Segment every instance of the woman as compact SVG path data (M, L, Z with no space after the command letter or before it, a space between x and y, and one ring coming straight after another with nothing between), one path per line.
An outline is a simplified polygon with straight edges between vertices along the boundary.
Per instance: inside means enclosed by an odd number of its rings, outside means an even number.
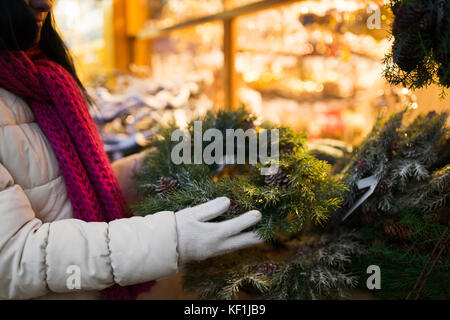
M177 212L162 212L144 217L129 217L127 205L117 178L130 176L132 167L139 166L142 155L125 160L114 166L116 173L109 164L96 128L88 111L85 91L77 76L72 62L62 41L54 29L51 14L52 0L0 0L0 299L18 299L63 297L67 299L76 298L132 299L152 285L151 281L169 277L177 273L184 262L200 260L259 243L258 237L254 233L242 231L260 221L262 215L256 211L249 212L235 219L219 223L206 222L227 211L230 203L228 198L220 198L202 205ZM129 191L130 181L120 178L122 187ZM132 191L128 198L129 203L134 196Z

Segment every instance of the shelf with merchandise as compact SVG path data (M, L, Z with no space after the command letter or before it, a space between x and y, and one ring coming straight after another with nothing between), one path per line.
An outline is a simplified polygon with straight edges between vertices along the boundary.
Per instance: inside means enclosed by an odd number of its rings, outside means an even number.
M244 104L257 116L280 125L286 125L309 134L310 139L329 138L343 140L349 143L358 143L373 123L378 111L396 109L404 99L414 100L412 93L402 94L388 86L381 77L381 60L389 45L389 40L385 33L390 17L385 8L381 7L382 30L369 30L366 25L369 11L379 7L379 1L341 0L337 1L312 0L218 1L214 0L192 1L166 0L115 0L113 10L114 65L116 69L128 73L128 77L120 76L121 89L100 85L96 88L125 99L113 106L100 100L107 113L124 104L130 96L148 97L168 107L159 109L165 118L155 117L165 122L174 113L167 101L178 95L177 86L193 82L199 85L200 99L189 97L177 111L177 121L186 122L194 115L209 109L234 109ZM124 118L102 126L106 134L127 134L126 118L131 119L130 114ZM141 82L152 87L155 83L162 89L152 93L136 83ZM147 125L152 123L155 113L148 114ZM137 76L139 68L146 71Z
M173 14L171 7L179 5L175 0L173 4L168 0L156 16L146 22L136 35L136 39L146 39L154 44L162 42L189 43L199 51L193 54L201 61L204 49L197 45L199 38L224 39L216 48L216 56L223 58L222 73L215 69L216 81L222 83L223 92L217 97L223 97L222 101L214 101L215 105L233 109L244 103L259 116L306 131L313 137L345 138L349 143L361 139L375 119L375 115L379 110L397 107L393 99L379 101L379 92L391 92L381 77L381 61L390 44L386 30L391 20L390 11L378 1L325 1L321 0L305 1L270 0L262 1L224 1L221 11L217 1L210 1L217 7L203 16L200 10L192 14ZM151 55L154 69L167 68L168 62L161 59L167 52L161 53L156 46ZM381 28L372 30L367 27L367 19L379 8ZM175 50L181 62L192 54L182 50ZM299 115L309 108L310 121L305 124ZM215 26L224 25L220 33L209 27L215 21ZM355 128L355 119L359 119L359 129ZM184 63L171 63L178 67ZM192 5L185 2L185 8ZM354 120L346 122L347 117Z

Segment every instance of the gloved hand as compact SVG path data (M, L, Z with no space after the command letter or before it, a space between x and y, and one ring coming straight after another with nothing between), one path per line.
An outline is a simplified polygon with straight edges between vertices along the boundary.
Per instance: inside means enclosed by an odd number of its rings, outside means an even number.
M227 211L230 205L230 201L227 197L222 197L198 206L181 210L175 214L178 236L178 247L179 259L181 263L193 261L199 261L264 242L253 232L242 233L242 231L252 226L261 221L262 216L259 211L251 211L233 219L216 223L206 222L219 216Z

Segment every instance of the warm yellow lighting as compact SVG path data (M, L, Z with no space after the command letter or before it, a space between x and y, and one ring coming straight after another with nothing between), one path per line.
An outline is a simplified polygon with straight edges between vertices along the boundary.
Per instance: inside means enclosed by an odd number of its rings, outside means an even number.
M331 34L327 34L325 37L325 43L329 44L333 43L333 36Z
M125 121L127 124L131 124L135 121L135 117L133 115L129 115L126 119Z
M74 1L70 1L70 2L65 3L64 12L68 18L73 19L77 18L80 12L80 7L78 3Z
M356 11L361 4L357 2L344 0L336 0L334 3L335 6L338 11L348 11L353 12L351 11Z
M324 76L324 80L331 82L335 82L339 80L339 73L335 72L337 71L329 70L331 71L327 71Z
M185 110L179 109L181 110L176 110L174 113L174 115L176 123L179 127L179 128L184 129L188 127L188 122L186 112Z
M411 105L411 109L415 110L416 109L418 108L418 104L416 103L412 103Z
M316 85L315 83L311 81L307 81L305 84L305 87L306 91L311 92L315 91L316 89Z
M259 73L257 72L246 72L243 77L244 81L249 83L250 82L254 82L258 80L259 78Z
M309 12L309 8L307 7L302 7L301 9L301 13L304 14L308 14Z
M278 61L274 61L271 65L271 70L275 73L280 73L283 71L283 67L282 64Z
M320 83L316 85L316 89L315 91L319 93L323 91L324 89L324 85L321 83Z
M409 89L405 88L403 88L402 91L403 94L406 95L409 93Z
M265 82L269 82L273 80L273 77L271 73L269 72L265 72L262 76L262 80Z
M256 25L254 21L249 21L249 24L248 22L247 26L249 30L254 30L256 29Z

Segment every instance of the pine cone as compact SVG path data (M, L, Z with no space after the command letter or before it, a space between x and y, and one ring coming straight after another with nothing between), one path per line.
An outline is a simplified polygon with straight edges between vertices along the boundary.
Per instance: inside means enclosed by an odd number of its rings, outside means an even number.
M389 191L389 186L386 180L381 180L378 184L375 190L375 193L379 195L386 195Z
M409 241L411 236L412 230L409 228L399 223L398 223L391 219L388 219L384 224L384 231L387 237L392 240L396 241L403 242Z
M280 267L278 263L271 261L259 265L258 269L258 273L262 274L268 277L273 277L274 274L278 271Z
M172 193L177 190L180 186L179 182L175 179L170 178L166 177L161 177L158 182L155 188L155 192L159 195L163 195Z
M242 124L242 128L246 130L251 129L255 129L254 118L250 116L245 119L244 119Z
M363 159L359 160L355 167L355 172L359 172L364 175L369 171L370 167L370 166L366 158L361 158Z
M290 181L288 177L287 176L287 172L279 168L275 174L265 176L265 183L270 186L274 186L277 185L282 188L286 188L288 185Z

